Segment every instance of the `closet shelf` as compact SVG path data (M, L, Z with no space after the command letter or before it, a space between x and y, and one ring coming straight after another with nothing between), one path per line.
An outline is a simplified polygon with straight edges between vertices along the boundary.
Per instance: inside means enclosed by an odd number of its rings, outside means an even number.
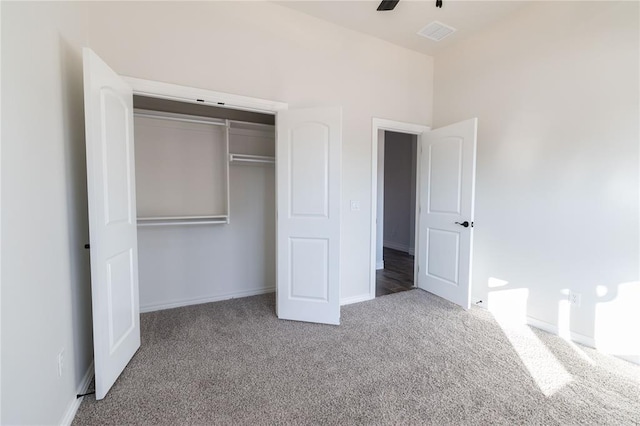
M155 111L150 111L138 109L134 109L134 117L141 117L159 120L175 121L180 122L203 124L219 126L228 126L227 121L220 119L216 119L204 117L197 117L181 114L168 113Z
M269 156L252 155L244 154L229 154L229 161L232 163L236 162L239 163L258 163L271 164L275 164L275 157Z
M167 226L190 225L217 224L229 224L229 216L169 216L167 217L141 217L137 218L137 226Z

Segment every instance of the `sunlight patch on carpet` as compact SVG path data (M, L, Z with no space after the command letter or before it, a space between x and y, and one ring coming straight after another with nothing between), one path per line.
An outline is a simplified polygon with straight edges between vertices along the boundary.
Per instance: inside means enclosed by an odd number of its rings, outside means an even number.
M595 365L595 362L577 345L572 341L571 330L571 305L568 299L561 299L558 304L558 335L563 338L568 346L573 349L578 356L591 365Z
M531 376L543 394L549 397L573 381L573 378L551 352L537 337L526 324L527 300L530 291L525 288L492 291L489 295L488 302L489 310L493 315Z

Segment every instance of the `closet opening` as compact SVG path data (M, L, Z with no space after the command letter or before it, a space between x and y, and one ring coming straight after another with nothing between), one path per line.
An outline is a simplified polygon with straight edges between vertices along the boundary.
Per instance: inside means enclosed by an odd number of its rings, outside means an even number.
M143 96L134 95L134 125L139 291L140 311L145 312L274 292L276 271L275 196L275 115Z
M412 289L416 287L414 280L415 260L416 218L418 148L417 135L386 130L379 130L378 137L377 195L375 297L382 296Z

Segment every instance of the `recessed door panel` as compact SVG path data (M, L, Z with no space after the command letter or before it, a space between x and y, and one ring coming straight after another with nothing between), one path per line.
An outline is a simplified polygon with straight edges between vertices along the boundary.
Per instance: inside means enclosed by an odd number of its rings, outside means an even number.
M460 214L460 208L461 182L462 139L458 137L445 138L429 147L431 151L429 158L430 184L428 202L428 211L432 213L441 213Z
M113 353L128 335L135 326L135 319L132 314L135 310L133 305L136 301L132 293L133 269L133 254L131 250L127 250L107 260L106 266L107 280L106 278L108 297L109 327L109 347L110 353Z
M302 124L292 130L289 138L291 155L290 160L291 190L291 217L306 216L326 217L329 209L328 203L329 175L329 128L323 124L313 122Z
M111 88L107 87L101 89L100 93L102 113L102 131L101 145L103 153L103 171L105 218L107 224L119 221L131 222L131 204L129 167L130 163L129 153L131 149L129 117L131 113L120 97Z
M431 277L452 285L457 286L458 282L459 244L459 233L434 229L429 229L427 237L427 248L426 252L428 269L427 274Z
M290 238L291 267L290 288L290 297L301 300L324 302L328 302L328 289L329 283L328 279L329 263L329 241L326 239L308 238Z

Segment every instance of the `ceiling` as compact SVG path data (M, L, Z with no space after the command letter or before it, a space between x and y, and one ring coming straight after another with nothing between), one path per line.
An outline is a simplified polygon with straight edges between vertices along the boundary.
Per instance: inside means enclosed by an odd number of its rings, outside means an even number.
M512 13L526 6L529 1L465 1L443 0L443 8L436 8L436 0L401 0L393 11L378 12L376 9L380 1L361 0L353 1L327 1L299 0L297 1L277 1L278 4L362 33L370 35L409 49L430 55L435 55L441 50L454 43L488 27ZM417 35L418 31L434 20L456 28L456 32L439 42L435 42Z

